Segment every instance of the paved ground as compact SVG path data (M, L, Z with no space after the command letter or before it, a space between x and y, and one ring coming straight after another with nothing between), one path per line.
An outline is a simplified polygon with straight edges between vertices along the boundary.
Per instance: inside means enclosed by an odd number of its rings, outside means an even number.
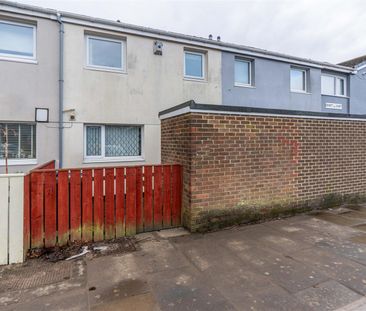
M196 310L287 310L291 311L310 310L366 310L366 223L366 207L356 211L343 208L315 215L306 215L202 235L174 236L184 231L164 231L160 233L138 235L137 251L125 254L83 259L72 262L45 263L33 260L22 266L0 269L0 310Z

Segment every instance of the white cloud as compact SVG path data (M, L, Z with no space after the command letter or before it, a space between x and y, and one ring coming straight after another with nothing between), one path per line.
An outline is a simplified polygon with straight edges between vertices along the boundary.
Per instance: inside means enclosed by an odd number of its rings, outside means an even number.
M172 0L138 0L132 1L98 0L20 0L20 2L114 20L119 19L123 22L194 35L206 37L211 33L215 36L220 35L223 41L242 44L302 57L331 62L335 63L355 57L366 54L366 42L364 32L366 28L366 1L362 0L257 0L228 1L222 0L188 0L184 1Z

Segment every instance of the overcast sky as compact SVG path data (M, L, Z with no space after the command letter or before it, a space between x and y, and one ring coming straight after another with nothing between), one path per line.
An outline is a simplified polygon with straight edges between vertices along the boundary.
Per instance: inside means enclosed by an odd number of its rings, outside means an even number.
M132 1L114 0L18 0L18 2L30 4L103 18L109 19L166 30L205 37L212 33L214 38L220 34L222 41L247 45L297 56L336 63L366 54L366 0L243 0L239 1L211 0L136 0Z

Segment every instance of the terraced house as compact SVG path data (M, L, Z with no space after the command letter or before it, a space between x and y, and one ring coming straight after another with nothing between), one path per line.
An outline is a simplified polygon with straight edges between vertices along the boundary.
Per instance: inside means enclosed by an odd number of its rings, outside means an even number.
M229 43L211 37L207 39L125 24L118 21L111 21L0 0L0 127L1 133L0 166L4 165L6 144L11 171L26 171L38 164L55 158L61 167L104 166L120 164L151 164L160 163L160 127L159 112L190 100L207 104L263 108L269 111L280 109L308 113L366 114L366 80L364 63L346 63L339 65L305 59Z

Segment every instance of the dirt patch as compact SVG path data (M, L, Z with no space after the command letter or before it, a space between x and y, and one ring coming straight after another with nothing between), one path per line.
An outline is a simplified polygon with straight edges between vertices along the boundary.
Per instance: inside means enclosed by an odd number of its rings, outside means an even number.
M76 242L66 246L49 248L33 249L29 250L27 254L27 258L30 259L37 258L45 261L56 262L67 259L73 256L83 253L83 251L87 250L86 255L96 257L104 255L117 254L122 253L131 252L136 250L135 243L135 238L131 237L125 237L101 242Z

